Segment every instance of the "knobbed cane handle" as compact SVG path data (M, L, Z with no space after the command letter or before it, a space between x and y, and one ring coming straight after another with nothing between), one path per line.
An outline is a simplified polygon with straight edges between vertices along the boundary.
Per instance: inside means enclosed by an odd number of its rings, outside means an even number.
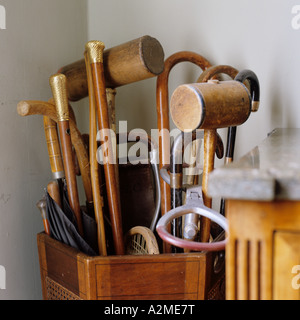
M103 53L105 46L103 42L95 40L94 40L86 43L85 47L88 57L89 63L103 63Z
M47 219L46 210L46 201L43 197L43 199L39 200L36 205L39 210L40 210L41 214L43 220L44 230L47 235L50 235L50 230L49 223Z
M68 102L66 84L66 76L62 74L55 74L50 77L50 85L52 90L53 96L55 102L57 113L57 118L58 122L65 121L69 121L69 113Z

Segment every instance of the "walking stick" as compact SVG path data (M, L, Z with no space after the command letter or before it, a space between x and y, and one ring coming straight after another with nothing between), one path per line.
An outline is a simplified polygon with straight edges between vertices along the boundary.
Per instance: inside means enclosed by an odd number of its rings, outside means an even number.
M66 177L67 186L69 202L77 220L78 230L81 236L83 236L83 229L80 205L79 200L75 170L73 161L72 148L72 144L70 134L70 132L68 102L66 87L66 79L65 75L61 74L56 74L51 76L49 81L52 90L53 96L56 106L58 123L61 143L65 173Z
M47 186L47 191L52 199L58 204L61 209L62 207L62 194L60 189L59 188L58 182L55 179L54 181L50 181Z
M187 61L197 65L203 70L204 70L212 65L202 56L193 52L185 51L178 52L168 57L164 63L164 71L157 77L156 92L157 119L160 136L159 137L159 165L160 169L166 165L170 165L170 152L169 137L168 133L170 128L169 123L169 105L168 82L170 72L176 64ZM170 187L161 177L160 181L161 197L161 215L163 215L171 209ZM171 248L168 244L164 243L164 252L171 252Z
M87 53L85 51L85 57L87 74L87 78L89 94L89 122L90 126L89 133L89 150L91 173L91 180L93 196L94 207L95 217L97 225L97 234L99 254L103 256L107 256L106 240L105 233L105 229L103 211L103 200L100 193L100 181L99 168L98 163L96 158L97 152L97 122L95 100L89 62Z
M236 69L230 66L224 65L220 65L218 66L214 66L204 71L200 76L198 80L200 82L206 82L210 79L216 75L221 73L226 74L236 81L244 82L246 80L250 81L250 92L252 99L251 112L257 112L259 105L259 82L256 75L252 71L248 70L244 70L240 72ZM233 126L228 128L227 139L226 151L225 156L225 165L233 161L235 143L237 127ZM224 216L225 212L225 200L221 199L220 211Z
M251 100L248 89L242 84L235 81L226 81L210 80L209 83L198 83L179 86L172 95L170 112L174 123L181 131L192 131L198 128L204 129L204 159L202 185L202 189L205 207L211 207L211 198L209 198L207 193L208 177L214 166L214 156L216 145L216 129L240 125L248 119L251 111ZM205 242L209 240L210 232L210 220L204 217L201 222L201 241Z
M89 156L87 152L84 139L77 127L71 112L69 121L70 127L70 131L72 143L76 152L77 158L79 163L82 180L86 197L87 205L91 206L93 202L92 193L91 183L90 178L90 171ZM57 114L55 106L52 103L41 101L24 100L19 102L17 107L17 111L20 116L38 115L47 116L57 123Z
M123 237L121 214L115 170L113 162L113 151L109 129L110 129L105 83L103 63L103 56L104 44L99 41L91 41L86 44L86 48L91 70L91 76L93 83L93 89L95 97L95 101L101 140L105 142L105 133L107 133L107 139L106 141L107 149L102 153L105 158L104 167L106 186L109 208L113 234L114 244L116 254L122 255L125 253Z
M209 68L202 73L198 79L198 82L206 82L210 80L215 76L221 74L225 74L230 76L233 80L238 73L238 70L230 66L226 65L219 65L217 66L213 66ZM235 133L236 129L228 127L227 141L225 157L225 164L231 162L233 158L233 152L235 140ZM220 207L220 213L225 216L225 200L221 198ZM207 199L207 190L208 186L207 175L204 184L204 199ZM204 224L203 230L207 230L211 227L209 226L206 227ZM211 200L206 200L208 203L208 205L211 205ZM210 237L207 234L202 237ZM206 218L206 222L204 219L204 223L208 222Z

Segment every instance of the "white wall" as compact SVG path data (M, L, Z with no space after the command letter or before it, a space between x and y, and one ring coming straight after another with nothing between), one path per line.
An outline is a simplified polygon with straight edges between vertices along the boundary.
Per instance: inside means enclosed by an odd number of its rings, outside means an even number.
M4 267L6 272L6 290L0 290L0 299L42 299L41 292L40 276L36 240L36 234L43 230L42 220L36 205L37 201L43 197L43 189L52 177L46 147L42 117L34 116L23 118L17 114L17 103L21 100L42 100L47 101L51 96L48 78L62 66L76 60L82 56L86 39L86 5L84 0L25 0L2 0L0 4L6 8L6 30L0 30L0 131L1 159L0 157L0 265Z
M101 1L88 0L88 39L98 39L104 41L108 47L148 34L158 39L163 46L166 57L178 51L185 50L191 50L203 55L214 64L228 64L240 70L245 69L251 69L256 73L260 81L261 91L261 106L258 114L252 114L247 123L238 128L235 157L240 156L259 143L274 127L300 127L299 97L300 99L299 80L300 61L299 57L300 45L300 30L294 30L291 25L292 16L291 9L298 1L292 0L183 0L132 0L128 1L120 0ZM117 118L129 120L129 128L140 127L149 130L156 127L155 94L155 80L152 79L120 88L117 94ZM195 81L199 74L198 69L184 63L175 67L170 76L170 95L180 83Z

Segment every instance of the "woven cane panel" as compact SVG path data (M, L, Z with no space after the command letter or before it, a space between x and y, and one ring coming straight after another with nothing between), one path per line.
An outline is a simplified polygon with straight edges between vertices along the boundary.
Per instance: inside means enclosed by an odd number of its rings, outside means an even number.
M59 284L53 280L48 277L46 277L46 281L47 299L50 300L81 300L80 297L79 297Z
M225 300L225 275L222 277L221 277L211 289L208 294L207 300Z

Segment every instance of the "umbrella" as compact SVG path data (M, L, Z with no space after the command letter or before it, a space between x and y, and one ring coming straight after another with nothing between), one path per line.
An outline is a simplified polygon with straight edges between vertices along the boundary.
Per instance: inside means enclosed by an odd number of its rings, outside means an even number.
M80 235L78 231L78 227L74 213L70 206L67 195L67 191L64 189L63 198L63 203L62 208L53 200L47 191L45 192L46 204L46 212L50 227L50 233L51 237L65 244L77 249L82 252L91 256L96 256L98 251L97 250L97 242L96 223L94 219L89 216L82 210L82 219L85 238Z

